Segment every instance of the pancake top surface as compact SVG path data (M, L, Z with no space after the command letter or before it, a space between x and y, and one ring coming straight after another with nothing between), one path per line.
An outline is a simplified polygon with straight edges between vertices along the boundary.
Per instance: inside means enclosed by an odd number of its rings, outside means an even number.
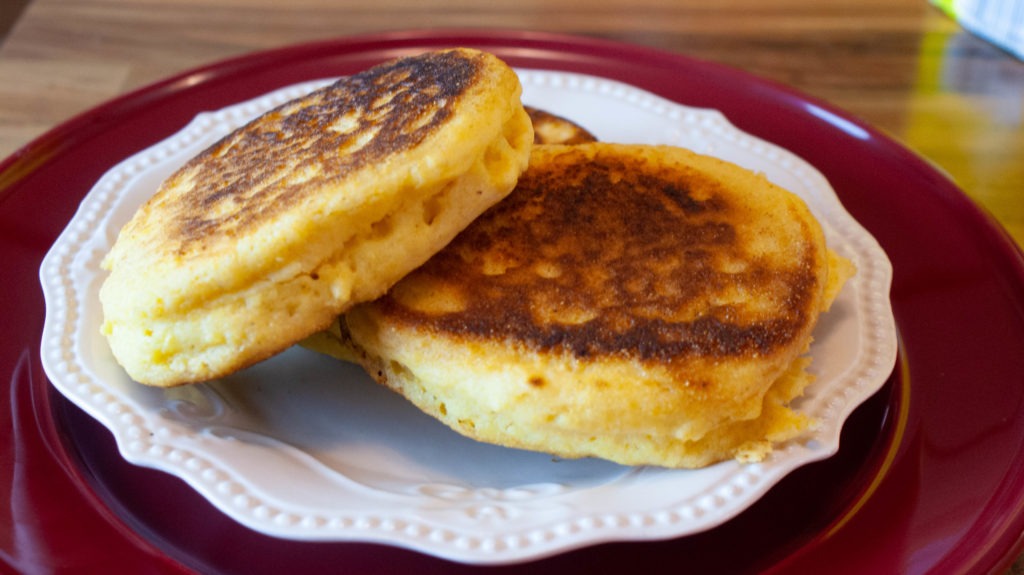
M164 186L169 197L159 202L167 236L180 255L203 248L194 244L205 244L247 233L274 219L277 214L295 208L319 187L335 183L354 171L382 161L389 156L416 148L446 123L469 88L479 81L485 59L462 51L446 51L392 62L342 79L299 100L280 107L230 135L192 160Z
M478 219L442 252L397 284L388 296L372 304L392 322L426 329L456 340L505 338L541 351L567 352L581 359L608 355L663 363L688 358L764 358L784 349L802 348L819 312L827 267L822 232L801 199L732 164L678 149L597 144L575 146L535 146L531 162L512 194Z

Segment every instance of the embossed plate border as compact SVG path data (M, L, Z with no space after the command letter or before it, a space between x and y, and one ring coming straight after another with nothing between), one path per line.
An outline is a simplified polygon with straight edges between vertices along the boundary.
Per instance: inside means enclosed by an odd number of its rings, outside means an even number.
M47 375L60 392L111 430L125 459L179 476L218 508L249 528L274 536L302 540L383 542L467 563L498 564L529 560L604 541L660 539L696 533L714 527L744 510L793 469L835 453L844 419L886 381L896 358L896 334L888 293L892 277L891 264L875 240L846 212L823 175L794 154L737 129L718 111L682 106L620 82L585 75L541 70L518 70L524 85L524 102L576 120L605 141L660 143L686 146L755 169L804 198L824 225L831 247L853 260L859 270L816 330L811 354L818 379L798 405L822 423L809 435L776 451L763 463L743 465L731 461L695 471L621 467L594 461L561 461L492 446L477 446L419 417L402 402L361 380L352 384L358 396L336 397L342 379L360 380L357 372L296 348L227 381L170 390L147 388L130 382L111 357L98 331L100 319L96 294L103 275L98 265L123 223L167 175L193 155L254 116L322 85L325 81L299 83L220 110L200 114L181 131L112 167L95 185L44 260L39 272L47 307L41 354ZM396 417L400 433L377 445L373 437L344 428L351 420L308 422L302 410L367 397L383 417ZM400 444L413 436L429 438L414 449L418 452L437 443L437 460L418 460ZM293 401L278 413L265 407ZM460 450L476 450L473 457L457 458ZM476 454L495 466L477 465Z

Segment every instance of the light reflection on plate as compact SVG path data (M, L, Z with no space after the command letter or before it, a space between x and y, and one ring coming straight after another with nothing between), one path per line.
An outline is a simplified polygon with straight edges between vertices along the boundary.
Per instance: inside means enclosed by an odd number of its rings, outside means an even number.
M301 83L218 111L201 114L179 132L113 167L97 182L43 262L40 272L47 308L42 344L43 367L58 390L111 430L125 459L180 476L226 514L255 530L275 536L310 541L374 541L413 548L432 555L470 563L497 564L533 559L602 541L657 539L696 533L718 525L744 510L794 468L836 453L842 421L886 381L896 358L896 336L888 297L892 268L876 241L849 216L822 175L795 155L736 129L718 111L681 106L622 83L584 75L520 69L526 103L575 120L604 141L680 145L764 172L769 179L803 197L823 224L830 246L854 262L859 270L815 329L811 370L819 379L796 405L820 420L820 426L801 440L785 445L760 464L724 463L694 471L625 467L598 460L559 460L546 455L481 444L457 435L365 376L358 368L297 348L218 382L170 389L147 388L130 381L112 357L99 331L98 289L104 275L98 266L120 227L169 174L188 159L253 116L322 85L324 81Z

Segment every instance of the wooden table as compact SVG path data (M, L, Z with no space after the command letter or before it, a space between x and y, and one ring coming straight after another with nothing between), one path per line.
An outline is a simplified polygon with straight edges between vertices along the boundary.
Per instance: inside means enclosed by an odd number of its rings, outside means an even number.
M1024 63L971 35L922 0L788 0L781 2L737 0L711 4L694 0L593 0L585 4L571 0L499 0L483 3L461 0L381 0L363 5L325 0L179 0L32 0L0 49L0 158L7 155L64 119L123 92L193 67L256 50L345 35L397 29L432 27L512 28L585 34L648 45L734 66L783 83L830 102L884 130L949 173L968 194L993 214L1021 244L1024 236Z
M1024 63L970 34L922 0L728 0L724 2L689 0L492 0L483 3L470 0L379 0L372 2L308 0L31 0L0 48L0 157L5 157L65 119L119 94L193 67L258 50L352 34L429 27L507 28L580 34L646 45L740 68L827 101L880 128L945 171L971 196L995 216L1019 243L1024 245ZM1023 561L1013 571L1024 574Z

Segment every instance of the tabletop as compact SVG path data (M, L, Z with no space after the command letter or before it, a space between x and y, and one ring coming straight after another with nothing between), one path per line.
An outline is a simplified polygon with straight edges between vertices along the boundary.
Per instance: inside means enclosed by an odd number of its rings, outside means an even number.
M378 0L374 2L317 0L35 0L0 0L8 4L0 14L0 35L5 16L10 25L0 47L0 159L16 153L35 138L77 114L117 96L188 69L261 50L357 34L429 28L498 29L566 33L639 44L739 68L827 102L872 125L930 161L995 218L1021 246L1024 239L1024 62L975 34L924 0L730 0L712 3L695 0L513 0ZM1013 573L1024 573L1024 558L1011 567Z
M969 32L923 0L788 0L767 3L756 0L731 0L711 5L694 0L498 0L482 3L465 0L381 0L371 3L316 0L185 0L31 0L14 23L0 51L0 158L8 155L63 120L119 94L193 67L262 49L362 33L428 27L505 28L580 34L646 45L733 66L782 83L837 106L889 134L946 171L968 195L987 209L1020 244L1024 238L1024 73L1024 63Z

